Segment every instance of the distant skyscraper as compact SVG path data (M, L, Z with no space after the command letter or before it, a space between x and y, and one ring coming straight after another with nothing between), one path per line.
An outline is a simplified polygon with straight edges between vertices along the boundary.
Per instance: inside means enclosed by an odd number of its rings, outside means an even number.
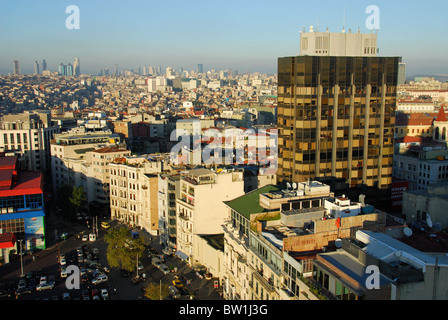
M63 63L61 63L58 68L58 74L61 75L65 75L65 65L64 67Z
M202 74L203 72L203 64L198 64L197 69L198 74Z
M118 74L118 64L114 64L114 75L117 76Z
M74 60L73 69L73 75L78 76L80 75L80 63L79 58L75 58Z
M13 74L15 75L19 75L20 73L20 65L18 60L14 60L13 63Z
M47 64L45 58L42 62L42 71L46 71L47 69Z
M405 84L406 76L406 63L401 62L400 64L399 62L398 73L398 85L402 85Z
M364 193L374 201L387 201L392 183L392 175L396 94L399 57L377 57L376 34L312 32L301 34L301 44L300 56L278 58L278 141L279 161L277 175L280 182L303 182L309 179L322 181L332 186L334 192L347 193L351 197Z
M74 69L72 65L72 64L69 63L67 66L66 73L66 75L71 76L75 75L74 74Z
M40 73L39 70L39 63L36 61L34 61L34 74L37 75Z

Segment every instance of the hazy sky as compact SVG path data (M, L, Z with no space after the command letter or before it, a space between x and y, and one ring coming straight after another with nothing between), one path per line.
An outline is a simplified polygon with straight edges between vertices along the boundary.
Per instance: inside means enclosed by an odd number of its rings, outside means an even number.
M378 32L378 44L381 56L402 56L407 65L407 74L431 73L448 74L448 1L444 0L368 0L269 0L157 0L86 1L82 0L0 0L0 73L5 74L12 72L12 60L19 60L22 73L32 73L35 59L40 63L46 58L48 69L55 71L60 63L73 63L74 57L79 57L82 72L97 74L101 68L108 67L112 70L115 63L121 68L136 69L144 65L182 67L186 70L196 69L198 63L202 63L205 70L229 68L240 71L277 73L277 57L292 56L299 54L299 32L302 26L319 25L319 31L341 32L345 20L346 30L369 32L364 23L369 15L366 11L367 6L376 5L380 10L380 28ZM70 14L65 11L68 5L77 5L80 11L80 29L66 29L66 20Z

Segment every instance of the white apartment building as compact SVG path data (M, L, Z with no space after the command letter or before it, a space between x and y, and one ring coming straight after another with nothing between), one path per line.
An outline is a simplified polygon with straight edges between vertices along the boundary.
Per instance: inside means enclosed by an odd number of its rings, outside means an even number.
M56 193L59 187L65 184L78 187L82 186L86 194L86 201L89 206L89 211L108 216L110 207L109 202L109 173L108 165L114 158L129 155L131 152L124 147L119 146L119 135L106 131L91 133L79 128L75 129L63 134L57 134L51 144L51 153L52 169L51 174L53 185L53 192Z
M163 173L158 175L158 199L159 221L159 226L160 242L163 247L176 248L177 229L176 210L176 198L178 198L180 194L180 181L181 175L177 172L171 172L169 173Z
M158 175L167 168L167 162L165 158L157 156L130 156L117 159L109 165L110 177L110 199L111 217L129 225L133 227L140 227L154 235L158 235Z
M423 101L403 100L398 100L397 103L397 107L396 111L406 113L434 113L435 111L434 102L430 101Z
M217 256L207 258L203 255L204 249L200 237L222 234L222 227L228 214L226 205L222 202L236 198L244 194L244 188L243 171L235 169L230 171L217 173L213 172L208 169L199 168L191 170L180 179L180 197L176 199L177 207L177 250L188 256L188 260L191 265L201 264L207 266L215 265L216 261L212 260Z
M420 156L398 155L395 154L393 160L393 176L409 181L409 190L427 190L430 185L448 181L448 150L437 150L431 151L422 151Z
M67 184L78 187L81 185L86 193L86 200L88 204L93 205L97 208L104 214L108 211L109 205L109 163L118 158L130 155L130 151L125 149L121 149L115 145L84 145L70 146L66 149L56 145L52 145L52 150L56 156L53 157L54 164L52 168L53 184L55 192L62 184ZM72 151L76 156L69 156ZM65 150L66 156L63 155Z
M21 114L9 114L2 117L0 125L0 151L5 152L6 155L19 155L19 167L26 170L39 171L50 171L51 165L50 142L54 135L59 132L59 126L53 126L51 122L51 115L48 113L37 113L25 112Z

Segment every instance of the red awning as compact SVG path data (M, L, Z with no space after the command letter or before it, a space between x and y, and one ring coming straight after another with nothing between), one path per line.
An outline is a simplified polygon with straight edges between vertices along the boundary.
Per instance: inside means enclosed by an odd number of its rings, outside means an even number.
M10 248L14 247L16 240L16 236L12 233L6 233L4 234L0 234L0 249L9 248Z

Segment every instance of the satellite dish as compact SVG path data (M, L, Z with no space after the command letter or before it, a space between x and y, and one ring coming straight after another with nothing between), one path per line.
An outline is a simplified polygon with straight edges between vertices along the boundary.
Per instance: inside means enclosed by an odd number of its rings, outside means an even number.
M287 189L291 189L291 185L288 181L287 183L286 181Z
M294 190L297 189L297 183L294 182L292 185L292 187Z
M335 240L335 244L336 248L341 248L342 246L342 239L339 238Z
M407 227L403 229L403 231L406 237L408 237L412 236L412 229L411 229Z
M432 228L433 224L431 219L428 213L426 220L426 222L429 228Z

